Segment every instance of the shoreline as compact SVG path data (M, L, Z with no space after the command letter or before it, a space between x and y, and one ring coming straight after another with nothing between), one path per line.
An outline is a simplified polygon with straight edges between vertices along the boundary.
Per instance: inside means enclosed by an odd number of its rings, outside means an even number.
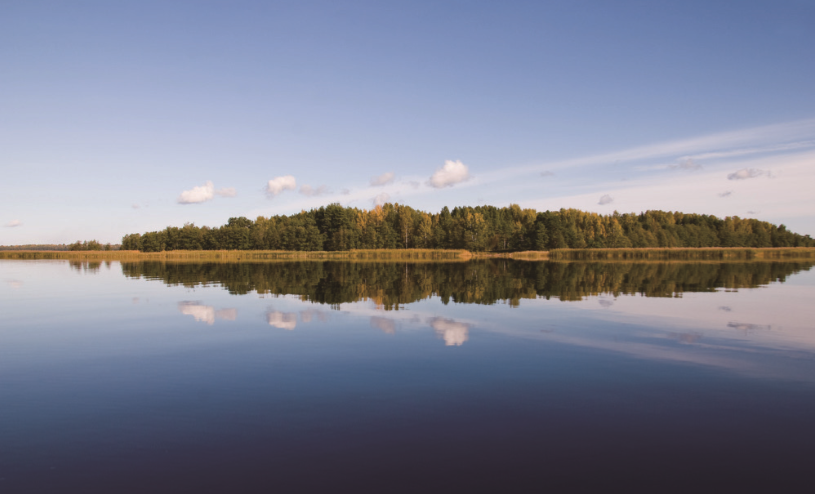
M555 261L637 261L660 260L766 260L815 259L815 247L743 248L643 248L597 249L558 249L550 251L493 252L471 252L464 250L418 249L390 249L335 251L298 251L204 250L189 251L179 250L147 253L136 251L0 251L0 259L37 260L122 261L217 262L293 261L316 260L406 262L461 261L492 259L506 259L536 261L546 260Z

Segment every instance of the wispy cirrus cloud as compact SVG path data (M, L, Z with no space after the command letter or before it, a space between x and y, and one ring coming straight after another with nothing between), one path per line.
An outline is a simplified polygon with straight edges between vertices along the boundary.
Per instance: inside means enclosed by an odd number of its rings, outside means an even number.
M669 168L678 170L691 171L701 170L703 167L699 164L692 158L687 158L674 165L669 165Z
M234 197L237 195L236 189L233 187L225 187L227 188L223 188L215 190L215 194L221 197L225 197L229 198Z
M372 199L372 203L374 207L378 206L382 206L390 200L390 198L389 194L383 192L379 194Z
M764 175L770 175L767 171L762 170L753 168L745 168L729 174L727 176L727 180L743 180L747 179L754 178Z
M370 186L380 186L389 184L394 182L395 177L395 173L391 171L375 177L370 178Z
M23 225L23 224L20 220L16 219L14 219L4 225L5 227L10 228L18 227Z
M272 198L287 190L296 190L296 180L294 176L290 175L286 175L284 176L279 176L269 180L265 189L268 196Z
M459 160L454 161L450 160L446 160L444 165L433 174L428 181L428 185L435 188L442 188L451 186L469 180L470 176L468 167Z
M311 197L316 196L320 196L329 193L328 187L325 185L321 185L315 188L308 185L304 185L300 187L299 193L303 195Z

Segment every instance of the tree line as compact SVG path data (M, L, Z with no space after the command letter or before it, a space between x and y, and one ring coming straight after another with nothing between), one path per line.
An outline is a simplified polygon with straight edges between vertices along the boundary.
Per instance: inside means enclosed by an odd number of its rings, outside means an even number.
M788 231L785 226L752 219L659 211L604 215L572 209L539 212L514 205L500 208L492 206L444 208L434 215L405 205L389 203L369 210L341 206L334 204L291 215L260 216L253 221L245 217L233 217L220 227L199 227L191 223L158 231L124 235L121 249L154 252L169 250L256 250L335 251L355 249L405 249L409 248L464 249L471 251L517 251L568 248L720 247L798 247L815 246L815 239Z

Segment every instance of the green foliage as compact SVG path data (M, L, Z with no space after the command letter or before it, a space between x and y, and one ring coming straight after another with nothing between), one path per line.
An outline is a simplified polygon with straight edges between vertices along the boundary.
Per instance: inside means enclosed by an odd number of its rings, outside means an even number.
M813 238L789 232L783 224L778 226L757 220L732 217L721 219L714 216L657 211L639 213L602 215L573 209L539 212L514 205L501 208L490 206L444 208L438 214L429 214L404 205L389 203L368 211L334 204L289 216L259 217L254 221L244 217L230 218L226 225L213 228L186 224L181 228L172 226L160 231L124 235L121 249L154 252L177 250L249 250L344 251L355 249L405 249L409 248L464 249L475 252L516 251L564 249L706 247L815 247Z
M398 310L406 304L434 296L440 297L443 302L490 304L505 302L516 307L520 300L540 297L576 300L605 293L615 296L637 294L652 297L675 297L687 292L711 292L721 288L752 288L783 280L789 275L812 268L813 261L780 261L702 263L698 262L535 262L494 259L465 262L434 262L430 263L315 261L264 263L216 263L122 262L123 273L129 277L162 280L165 284L192 287L217 283L233 294L261 293L299 296L304 300L335 306L368 299L386 310Z

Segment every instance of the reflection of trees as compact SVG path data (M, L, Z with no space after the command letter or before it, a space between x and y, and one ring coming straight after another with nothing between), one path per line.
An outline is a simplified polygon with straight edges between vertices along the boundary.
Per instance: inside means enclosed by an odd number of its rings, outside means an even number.
M101 262L78 261L71 260L69 263L70 268L79 272L92 273L99 273L101 266ZM107 263L109 268L110 263Z
M686 292L713 291L718 288L751 288L782 280L788 276L812 267L813 261L724 263L596 262L530 262L501 259L454 263L357 263L330 261L320 262L248 263L167 263L159 262L121 263L125 276L158 280L170 285L194 286L218 283L233 294L245 294L253 291L278 295L298 295L304 300L333 305L371 299L385 310L397 310L405 304L437 295L444 302L491 304L501 301L517 306L520 300L539 297L580 300L588 296L634 294L658 297L678 296Z

